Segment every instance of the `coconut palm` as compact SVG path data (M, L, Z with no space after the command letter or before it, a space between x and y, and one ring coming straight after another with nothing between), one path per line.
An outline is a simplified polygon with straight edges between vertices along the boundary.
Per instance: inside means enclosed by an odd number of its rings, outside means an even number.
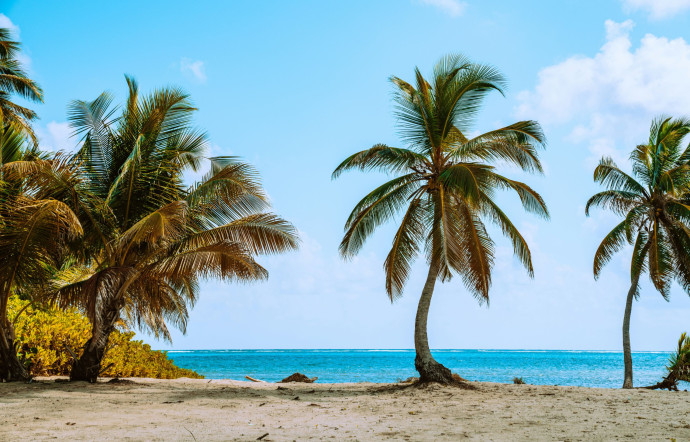
M255 260L257 255L283 252L297 248L297 236L293 225L267 211L269 204L254 168L232 157L203 158L208 138L191 125L191 116L195 110L186 94L175 88L160 88L142 99L136 82L127 76L129 95L120 115L115 118L111 95L104 93L92 102L76 101L70 107L69 117L76 133L83 135L81 148L73 160L80 166L72 173L52 162L32 185L48 190L71 207L83 222L86 235L72 247L77 264L59 274L56 300L62 304L81 306L92 324L92 335L72 369L71 379L94 381L100 372L100 363L107 348L108 337L119 323L127 323L169 340L167 322L185 331L188 308L197 299L200 281L211 277L231 281L251 281L265 279L269 273ZM184 172L198 170L207 160L211 169L193 186L184 185Z
M0 121L4 124L12 124L27 134L36 144L36 137L31 126L31 121L37 118L36 113L32 110L12 102L13 95L17 95L25 99L37 102L43 102L43 93L41 89L33 80L29 79L17 58L20 48L20 44L12 40L10 30L6 28L0 28Z
M41 290L47 283L51 276L50 268L58 265L63 260L65 243L81 234L82 228L77 217L66 204L57 200L38 196L25 186L23 177L12 174L10 170L18 164L29 163L36 160L37 151L29 146L25 135L17 131L12 124L0 128L0 150L3 167L0 171L0 232L0 379L7 381L29 379L29 375L18 359L15 343L13 319L7 317L9 296L15 293L29 297Z
M633 300L639 297L639 282L641 274L647 270L654 286L665 299L669 299L671 283L675 279L690 295L690 146L682 147L682 141L690 130L690 120L665 118L661 117L652 121L648 143L635 147L630 157L632 162L632 175L627 174L618 167L611 158L603 158L594 172L594 180L608 189L591 197L586 206L586 215L590 214L590 209L597 206L610 210L624 219L605 236L595 254L593 268L595 279L600 276L602 268L627 244L633 245L631 264L631 285L627 294L623 325L624 377L623 388L633 388L633 371L630 341L630 319Z
M450 370L435 360L430 352L427 335L427 318L436 280L448 281L454 276L460 276L468 290L481 302L488 302L495 246L485 227L486 220L496 224L511 241L517 256L531 276L533 272L530 249L522 236L494 199L497 190L505 189L515 191L528 211L548 218L548 211L541 197L527 185L501 175L491 163L501 161L513 164L528 172L542 172L536 149L544 144L544 136L537 121L523 121L470 138L467 138L484 97L493 90L501 93L505 81L502 75L492 67L473 63L460 56L448 56L438 62L429 83L416 68L416 86L395 77L390 78L395 87L396 115L405 149L379 144L350 156L335 169L333 178L350 169L383 171L397 176L369 193L355 207L345 224L345 234L340 246L340 254L347 259L358 253L366 240L376 228L404 210L390 251L384 263L386 292L392 301L401 296L415 258L423 248L430 268L417 309L414 337L416 354L415 366L420 375L420 382L454 383Z

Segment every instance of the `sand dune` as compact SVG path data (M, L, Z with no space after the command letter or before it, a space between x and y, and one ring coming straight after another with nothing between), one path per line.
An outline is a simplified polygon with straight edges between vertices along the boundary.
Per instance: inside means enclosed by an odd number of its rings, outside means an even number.
M148 440L258 440L269 441L330 439L335 440L572 440L615 439L690 440L690 393L640 390L631 391L587 388L473 383L476 389L471 391L448 387L396 388L383 384L266 384L233 381L136 379L126 383L57 383L49 378L30 384L0 384L0 440L38 440L55 438L73 440L116 439Z

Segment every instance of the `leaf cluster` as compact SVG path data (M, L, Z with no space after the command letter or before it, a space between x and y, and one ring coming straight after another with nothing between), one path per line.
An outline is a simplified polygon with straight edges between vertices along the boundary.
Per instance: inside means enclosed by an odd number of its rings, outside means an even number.
M185 92L168 86L143 96L133 77L126 77L129 95L122 108L113 107L113 97L105 92L92 101L75 101L70 105L69 118L75 133L81 137L81 148L74 156L44 162L31 184L39 192L47 191L65 201L79 217L89 233L71 245L76 262L56 274L54 281L56 300L61 306L79 306L93 322L107 309L115 306L126 323L169 340L168 322L184 332L190 306L197 300L200 280L210 278L245 282L265 279L269 274L256 260L257 255L279 253L297 248L297 231L291 224L269 211L270 206L255 169L234 157L206 157L208 142L207 135L193 126L192 117L196 109ZM192 186L185 185L184 177L187 172L199 172L205 163L210 169Z
M384 265L386 276L386 290L391 300L401 296L413 262L422 251L441 279L448 280L454 275L460 276L468 289L481 301L488 301L494 257L494 242L488 234L485 222L496 224L512 244L516 255L531 276L533 272L530 250L524 238L495 201L497 191L506 190L516 193L527 211L548 219L548 210L541 196L526 184L500 175L495 167L498 162L510 164L526 172L543 172L537 151L545 145L545 136L536 121L522 121L469 138L465 135L471 130L484 98L493 91L503 94L505 79L494 67L474 63L458 54L440 59L428 81L417 68L413 85L397 77L390 78L394 88L395 114L404 148L379 144L348 157L333 171L333 179L349 169L382 171L397 176L366 195L355 207L345 225L345 235L340 246L342 257L354 257L377 227L401 214L402 218Z
M14 96L18 96L24 99L37 102L43 102L43 92L36 82L30 79L19 61L20 43L12 39L10 29L0 27L0 126L11 125L21 131L32 139L33 143L37 144L37 139L30 123L38 117L35 112L14 102Z
M609 210L624 218L605 237L596 251L593 268L595 277L599 277L602 269L626 244L634 245L631 263L631 280L635 281L641 273L647 271L654 286L666 300L669 296L671 283L676 280L686 292L690 293L690 144L683 144L690 129L690 121L682 118L659 117L652 122L648 142L638 146L631 152L632 174L625 173L609 158L603 158L594 172L594 180L607 189L589 198L586 207L586 215L594 206Z

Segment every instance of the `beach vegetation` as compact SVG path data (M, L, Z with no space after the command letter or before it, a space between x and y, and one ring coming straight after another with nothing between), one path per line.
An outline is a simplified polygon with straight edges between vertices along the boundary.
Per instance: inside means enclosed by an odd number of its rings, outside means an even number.
M468 291L481 303L488 303L494 257L494 242L487 232L485 222L496 224L511 242L516 255L531 277L533 270L530 250L524 238L496 201L496 195L501 189L516 192L526 210L545 218L550 215L541 196L525 183L505 177L496 168L496 163L509 164L529 173L543 173L538 152L545 144L545 137L537 121L522 121L473 136L474 123L485 97L492 92L503 93L506 80L500 72L491 66L474 63L462 56L451 55L441 59L434 68L432 77L427 81L416 68L414 85L394 76L390 79L394 87L395 114L404 148L379 144L349 156L332 172L335 179L347 170L380 171L396 176L372 191L356 204L345 224L345 234L340 246L340 254L347 259L357 254L375 229L401 213L401 219L384 265L386 292L392 302L401 296L415 259L423 250L428 266L428 274L419 301L415 323L414 341L416 353L415 366L420 375L420 382L457 383L450 370L432 358L427 335L427 319L436 281L447 282L458 276Z
M197 300L200 281L210 278L232 281L256 281L266 279L269 272L255 260L258 255L279 253L296 249L298 242L296 229L288 222L268 211L270 204L254 168L234 157L206 157L208 136L193 126L192 117L196 109L185 92L173 87L160 88L147 95L140 94L138 83L131 77L125 77L129 95L121 108L113 107L113 95L105 92L92 101L75 100L69 107L69 119L74 130L80 137L81 147L75 155L32 165L31 184L69 205L84 223L87 234L70 244L72 260L55 274L52 300L64 308L76 307L83 311L92 325L91 332L71 370L71 380L95 381L100 372L110 337L119 323L148 332L157 338L170 339L168 323L185 332L189 308ZM185 173L196 172L201 177L191 185L185 183Z
M662 381L654 385L646 387L648 389L665 389L678 391L678 381L690 382L690 336L683 332L678 341L677 347L675 351L669 358L669 362L666 367L667 373Z
M9 316L13 318L19 357L29 376L62 376L69 375L72 365L91 333L91 326L87 318L76 308L61 309L47 304L37 304L14 295L9 301ZM145 377L165 379L184 377L193 378L203 378L197 372L178 367L167 356L166 352L152 350L149 345L134 339L134 332L128 329L120 322L109 339L109 344L102 363L101 376L110 377Z
M24 179L12 172L17 166L40 161L40 155L30 142L26 133L12 124L0 126L0 157L2 161L0 168L0 379L7 381L29 379L29 375L18 359L14 321L9 314L9 300L12 295L21 295L25 297L39 296L51 282L55 268L62 263L67 254L65 246L67 241L76 239L83 233L83 229L75 213L63 202L34 193L26 184Z

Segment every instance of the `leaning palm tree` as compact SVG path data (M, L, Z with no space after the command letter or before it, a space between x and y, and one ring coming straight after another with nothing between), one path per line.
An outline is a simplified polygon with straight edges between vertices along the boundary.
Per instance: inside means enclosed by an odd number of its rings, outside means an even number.
M415 258L423 248L429 268L417 311L414 336L416 354L415 363L421 382L454 383L451 371L435 360L430 352L427 335L427 317L436 280L448 281L454 276L460 276L468 290L481 302L488 302L495 245L485 229L485 220L495 223L511 241L517 256L531 276L533 272L530 251L523 237L495 201L496 190L513 190L518 194L526 210L548 218L548 211L541 197L524 183L512 180L500 174L490 162L501 161L513 164L528 172L542 172L536 149L546 142L538 122L523 121L470 138L467 137L484 97L491 91L501 92L505 81L502 75L492 67L473 63L460 56L448 56L439 61L429 83L416 68L416 87L394 76L396 112L402 140L407 149L379 144L350 156L335 169L333 178L350 169L378 170L399 175L372 191L356 205L345 225L345 235L340 246L341 256L348 258L357 254L375 229L405 209L384 266L386 291L391 301L401 296Z
M594 180L608 189L592 196L585 207L588 216L590 209L597 206L610 210L624 218L602 241L595 254L593 268L595 279L600 276L602 268L627 244L633 245L631 264L631 285L627 294L622 330L624 359L624 377L623 388L633 388L633 371L630 340L630 319L633 300L639 297L639 282L641 274L647 270L654 286L667 301L669 297L671 284L674 279L690 294L690 146L682 147L682 141L690 130L690 120L665 118L661 117L652 121L648 143L635 147L630 157L632 162L632 175L625 173L609 158L603 158L594 172Z
M11 124L23 131L36 143L36 137L30 123L37 118L36 113L32 110L15 103L12 95L17 95L25 99L37 102L43 102L43 93L41 89L33 80L29 79L17 57L20 49L20 44L12 40L10 30L6 28L0 28L0 121L3 125Z
M204 158L207 136L190 125L194 109L186 94L174 88L164 88L142 98L136 82L128 76L129 97L119 116L115 117L111 95L104 93L92 102L76 101L70 106L70 119L76 133L83 135L81 149L72 160L77 166L71 171L55 162L47 163L32 185L45 190L71 207L84 223L85 235L72 246L75 264L60 273L57 279L56 300L63 305L78 305L92 322L92 334L71 371L71 380L96 381L111 332L122 322L169 339L168 322L185 331L188 308L197 299L200 281L211 277L231 281L252 281L266 278L268 273L256 260L257 255L283 252L297 248L297 233L292 225L266 210L270 207L255 169L233 157ZM205 160L210 163L210 170L199 182L191 186L184 185L184 172L198 170Z
M11 173L11 169L20 164L34 162L37 155L35 148L30 147L25 135L14 129L11 124L0 128L0 152L3 166L0 170L0 377L3 381L20 380L29 380L29 375L17 357L13 324L14 320L7 316L9 297L14 294L30 297L41 291L51 277L51 268L59 265L63 258L66 242L74 239L83 232L77 217L66 204L51 198L45 198L35 195L25 184L25 178Z

